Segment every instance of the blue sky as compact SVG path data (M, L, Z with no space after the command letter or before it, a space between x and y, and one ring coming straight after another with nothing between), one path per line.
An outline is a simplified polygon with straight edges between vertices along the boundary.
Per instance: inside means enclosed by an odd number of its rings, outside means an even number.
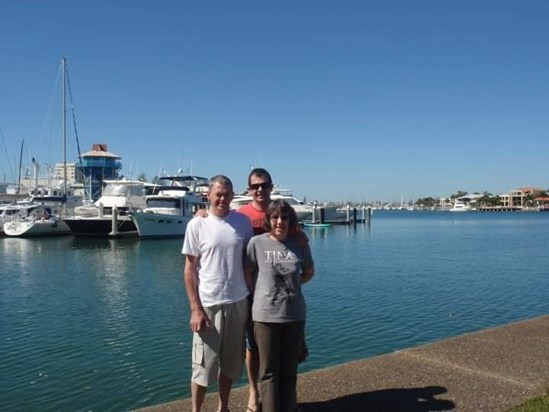
M67 57L81 152L88 151L93 143L107 143L109 150L121 156L125 176L137 177L143 171L149 180L163 170L173 174L179 169L208 177L221 173L230 176L237 190L243 190L251 165L269 169L276 183L309 200L387 201L449 195L458 191L502 193L525 185L549 189L549 2L541 0L478 0L292 1L280 0L170 1L164 0L24 1L4 0L0 17L0 130L0 174L11 182L24 138L24 165L32 157L50 165L62 160L60 88L56 83L62 56ZM77 153L70 112L67 160L74 160Z

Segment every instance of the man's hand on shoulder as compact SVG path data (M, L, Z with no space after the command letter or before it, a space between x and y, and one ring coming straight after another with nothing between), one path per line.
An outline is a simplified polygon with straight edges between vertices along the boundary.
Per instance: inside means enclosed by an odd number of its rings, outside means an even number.
M208 216L208 210L206 209L199 209L194 213L193 217L199 217L204 218Z

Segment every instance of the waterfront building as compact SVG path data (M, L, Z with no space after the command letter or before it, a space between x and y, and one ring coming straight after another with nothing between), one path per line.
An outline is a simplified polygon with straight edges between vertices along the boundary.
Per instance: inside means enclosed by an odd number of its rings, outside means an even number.
M67 183L71 183L76 181L76 163L72 162L70 163L66 163L66 173ZM65 167L63 163L57 163L55 166L55 177L59 179L64 179L65 174L64 167Z
M527 201L528 197L534 196L540 193L545 193L544 189L535 188L531 187L526 187L513 190L506 194L499 195L501 204L504 208L517 208L524 209L527 205Z

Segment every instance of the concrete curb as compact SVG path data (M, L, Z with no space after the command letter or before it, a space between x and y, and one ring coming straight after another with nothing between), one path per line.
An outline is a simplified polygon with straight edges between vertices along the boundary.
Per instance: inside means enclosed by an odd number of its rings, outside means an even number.
M415 412L438 411L504 411L546 391L549 387L549 315L539 317L388 354L301 374L298 378L298 397L302 412L398 411ZM140 409L139 412L170 412L191 410L189 398L156 406ZM247 386L233 390L230 403L231 411L245 411L247 404ZM207 395L204 412L216 411L217 401L215 392Z

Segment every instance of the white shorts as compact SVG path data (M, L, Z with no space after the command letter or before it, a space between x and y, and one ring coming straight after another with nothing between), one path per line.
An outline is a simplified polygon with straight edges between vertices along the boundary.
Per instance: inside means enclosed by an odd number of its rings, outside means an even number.
M234 381L240 378L245 358L245 339L246 325L249 314L249 303L247 298L235 303L211 306L213 307L203 308L211 323L210 327L198 333L193 333L192 366L192 382L205 387L217 382L219 373L223 374Z

